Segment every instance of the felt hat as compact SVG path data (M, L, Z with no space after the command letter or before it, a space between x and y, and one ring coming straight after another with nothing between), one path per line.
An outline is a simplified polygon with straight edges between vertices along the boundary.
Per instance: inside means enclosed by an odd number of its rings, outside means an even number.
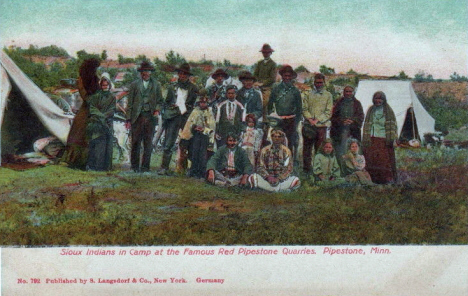
M242 72L239 76L239 80L241 81L246 80L250 80L250 79L254 81L254 82L257 81L256 77L252 75L249 71L246 71Z
M138 69L138 72L153 71L155 71L155 69L151 64L151 63L147 61L143 61Z
M187 63L183 63L180 67L176 68L175 69L176 72L181 72L185 73L189 75L194 75L190 72L191 68L190 70L190 65Z
M214 80L215 78L215 77L220 75L224 77L226 79L230 76L222 69L220 68L216 70L211 76Z
M292 74L293 77L291 78L295 79L297 76L297 74L290 65L285 65L281 67L278 72L279 72L279 73L282 77L284 73L288 73L288 72Z
M260 51L258 52L274 52L274 51L269 44L265 43L262 47Z

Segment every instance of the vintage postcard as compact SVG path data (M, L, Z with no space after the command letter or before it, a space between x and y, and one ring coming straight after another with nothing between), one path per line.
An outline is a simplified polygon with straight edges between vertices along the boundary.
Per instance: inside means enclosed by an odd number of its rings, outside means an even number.
M155 1L1 0L0 5L0 95L1 155L0 178L1 295L468 295L468 72L466 23L467 1L320 1Z

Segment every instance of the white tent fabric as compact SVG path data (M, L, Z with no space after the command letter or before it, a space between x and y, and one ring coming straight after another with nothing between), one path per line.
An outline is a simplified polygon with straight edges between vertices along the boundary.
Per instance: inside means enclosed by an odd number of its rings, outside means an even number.
M65 115L63 111L36 85L25 75L4 51L0 51L0 56L0 88L0 128L3 121L5 112L8 108L8 99L12 86L11 81L15 84L28 103L34 111L41 122L48 130L65 144L67 139L70 128L70 122L73 116ZM1 150L1 142L0 147Z
M377 80L364 80L359 82L355 96L361 103L366 114L368 109L373 104L372 101L373 94L378 91L382 91L385 93L388 103L393 110L395 114L397 122L399 134L400 135L402 131L408 108L413 107L414 112L420 137L421 137L426 133L431 133L435 132L435 121L425 109L419 100L414 90L410 81Z

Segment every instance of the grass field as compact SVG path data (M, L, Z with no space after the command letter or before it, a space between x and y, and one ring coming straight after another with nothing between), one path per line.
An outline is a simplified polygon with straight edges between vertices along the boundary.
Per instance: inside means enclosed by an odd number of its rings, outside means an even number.
M119 168L109 173L75 171L59 164L19 172L0 167L0 245L179 245L206 245L243 244L247 245L397 244L468 244L468 213L467 208L468 186L468 154L466 150L443 149L435 150L419 150L397 149L400 183L392 186L324 188L311 185L306 181L298 191L287 194L277 194L234 188L216 188L200 180L179 176L163 177L153 173L138 174Z

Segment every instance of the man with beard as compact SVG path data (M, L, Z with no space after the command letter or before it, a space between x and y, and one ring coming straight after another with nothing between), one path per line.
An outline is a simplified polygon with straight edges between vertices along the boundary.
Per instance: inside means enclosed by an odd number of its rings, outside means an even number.
M304 125L302 130L303 140L303 170L305 174L310 172L312 157L312 147L314 147L316 153L326 137L327 129L330 125L330 121L333 104L332 94L324 89L325 83L325 77L321 72L314 75L314 88L304 95L303 106Z
M131 129L131 167L136 172L146 172L150 170L150 163L152 148L152 139L156 124L156 118L159 114L163 100L161 86L150 74L156 69L148 62L144 60L138 70L140 72L141 78L133 82L129 87L126 125L127 129ZM142 143L143 145L143 159L140 168L140 149Z
M297 126L301 119L302 115L302 101L300 91L294 86L293 81L297 76L297 73L288 65L284 65L279 71L282 78L281 82L273 87L268 106L268 114L276 113L281 119L281 126L287 137L288 141L288 147L292 152L295 157L298 143L297 136Z
M363 108L361 103L354 97L354 88L350 86L345 86L343 93L343 97L338 100L333 108L331 119L331 126L330 135L334 142L336 149L338 161L342 160L341 156L345 154L347 149L347 142L350 137L361 141L361 128L364 118Z
M192 73L190 71L190 67L188 63L185 63L175 70L178 74L178 78L177 82L169 87L166 99L164 103L163 120L164 120L163 127L165 131L165 136L163 144L163 155L160 169L158 173L163 175L168 173L170 161L171 161L174 146L178 136L179 130L184 127L189 116L193 109L197 96L198 90L196 86L190 82L189 77ZM188 143L182 140L179 146L179 163L178 167L186 168L187 152Z
M257 171L257 174L253 174L249 179L253 188L260 188L265 190L274 192L285 191L290 191L296 189L300 186L300 180L296 177L291 175L293 171L293 161L291 151L284 145L285 135L283 131L279 130L274 130L271 132L272 144L262 149L259 163Z
M253 171L253 169L246 152L241 148L237 146L238 142L237 135L230 133L227 137L227 142L225 146L220 147L207 163L207 181L218 186L245 186L248 178Z

